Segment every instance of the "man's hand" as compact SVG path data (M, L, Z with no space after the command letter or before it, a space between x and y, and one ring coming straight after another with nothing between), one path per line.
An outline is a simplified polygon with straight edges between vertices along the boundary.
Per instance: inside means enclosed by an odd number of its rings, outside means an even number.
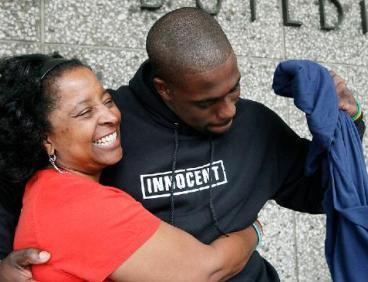
M352 92L346 86L346 81L332 70L331 69L330 73L334 81L338 98L338 108L348 113L350 117L352 117L356 114L358 110L355 99L353 96Z
M15 282L34 281L32 278L32 274L29 267L33 264L42 264L48 261L51 255L47 252L34 249L24 249L22 250L14 251L10 254L3 260L0 263L0 282Z

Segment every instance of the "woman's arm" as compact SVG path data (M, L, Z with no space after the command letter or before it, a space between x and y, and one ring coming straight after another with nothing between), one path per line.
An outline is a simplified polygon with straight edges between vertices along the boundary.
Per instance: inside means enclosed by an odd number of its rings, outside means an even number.
M211 281L223 281L235 275L243 269L253 252L259 240L253 227L249 227L241 231L228 234L228 237L222 236L209 245L202 244L192 236L185 232L172 226L162 222L156 233L139 249L110 276L114 281ZM0 277L4 277L4 281L28 281L32 278L32 274L22 266L27 267L34 263L44 263L48 258L42 260L35 260L39 251L29 252L32 250L21 250L17 256L15 251L4 261L0 262Z
M162 221L160 226L153 236L148 240L115 271L111 274L110 278L115 281L223 281L239 273L243 268L252 254L257 244L258 238L254 228L251 226L241 231L230 233L227 237L223 236L208 245L202 243L189 234Z
M45 265L32 268L35 280L56 280L62 275L70 275L80 277L87 281L96 280L103 280L110 276L115 281L216 281L227 278L239 272L246 263L254 250L258 238L252 227L240 232L232 233L227 237L222 237L208 245L202 243L186 232L162 222L142 207L142 205L125 193L113 188L105 187L90 181L85 185L85 179L71 174L48 179L56 181L47 184L53 187L59 187L56 193L54 189L42 189L42 194L38 195L36 208L32 205L32 211L37 219L37 242L34 247L47 246L47 250L51 255L50 263ZM14 247L20 249L28 246L29 239L26 227L28 222L26 217L30 210L24 206L22 216L19 222ZM62 185L56 186L58 181L63 181ZM52 224L57 218L59 224Z

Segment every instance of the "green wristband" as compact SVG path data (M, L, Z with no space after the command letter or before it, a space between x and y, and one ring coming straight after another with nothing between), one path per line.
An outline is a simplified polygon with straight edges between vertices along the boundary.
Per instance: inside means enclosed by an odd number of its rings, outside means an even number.
M355 121L360 117L362 113L361 106L359 100L355 98L355 101L357 106L357 110L356 114L351 117L352 120Z
M260 227L257 223L252 223L252 227L253 227L257 235L258 240L257 243L256 249L260 246L262 245L263 239L263 233Z

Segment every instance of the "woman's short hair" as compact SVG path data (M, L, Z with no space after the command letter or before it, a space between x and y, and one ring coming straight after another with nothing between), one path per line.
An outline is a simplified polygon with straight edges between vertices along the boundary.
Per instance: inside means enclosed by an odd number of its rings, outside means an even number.
M56 82L63 72L74 68L87 66L77 59L66 59L59 55L54 53L53 55L37 54L31 54L0 58L0 186L2 190L8 190L7 187L22 186L32 175L36 171L48 165L48 156L43 146L44 139L51 126L48 120L48 115L55 107L58 98L58 94Z

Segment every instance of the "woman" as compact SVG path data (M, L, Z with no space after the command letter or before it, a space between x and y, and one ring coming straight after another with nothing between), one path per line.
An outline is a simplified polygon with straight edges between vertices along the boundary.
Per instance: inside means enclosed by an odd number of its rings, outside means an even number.
M47 264L32 267L36 281L103 281L109 279L116 281L214 281L227 279L241 270L248 259L247 245L254 245L258 237L251 228L221 237L209 245L202 244L190 235L161 221L147 211L137 202L124 192L98 183L102 169L117 162L123 154L120 144L120 113L110 96L90 69L77 60L67 60L59 56L35 54L2 59L0 63L0 122L2 130L0 139L1 157L0 167L2 176L9 183L27 183L24 194L22 211L16 233L14 244L15 249L34 247L49 251L53 255Z

